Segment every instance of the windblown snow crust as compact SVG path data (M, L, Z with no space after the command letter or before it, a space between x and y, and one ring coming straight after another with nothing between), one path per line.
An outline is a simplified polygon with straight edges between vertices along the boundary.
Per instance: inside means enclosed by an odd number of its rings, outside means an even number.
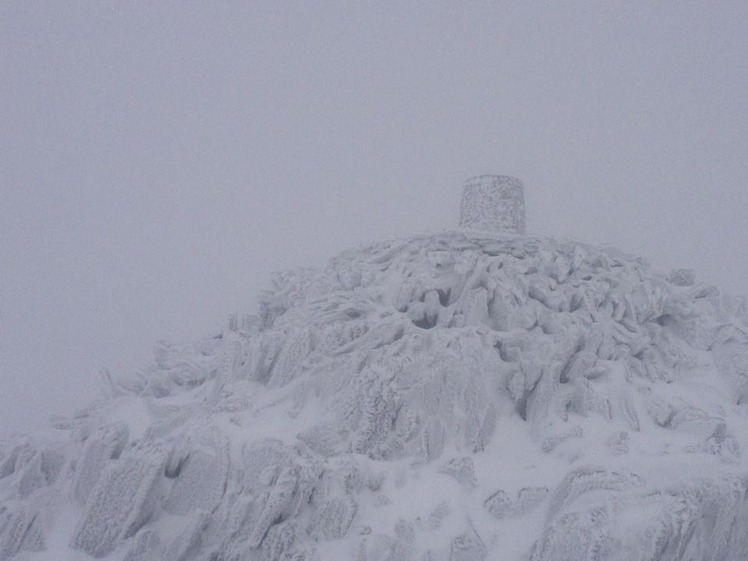
M223 334L190 345L157 344L154 365L135 377L107 381L109 397L70 419L58 419L48 431L4 442L0 454L0 559L101 558L130 561L481 561L486 560L609 561L745 560L748 556L748 473L745 460L748 383L748 338L744 306L713 288L695 283L691 272L657 275L642 261L609 249L544 239L471 239L460 233L375 244L339 255L323 270L301 270L275 275L273 289L262 295L259 315L231 319Z

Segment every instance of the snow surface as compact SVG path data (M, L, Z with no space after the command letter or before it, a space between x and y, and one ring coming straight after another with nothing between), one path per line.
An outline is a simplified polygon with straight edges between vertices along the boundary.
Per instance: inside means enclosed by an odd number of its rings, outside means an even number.
M57 418L49 429L0 443L0 560L218 561L245 560L460 561L745 560L748 556L748 474L746 458L748 375L748 325L744 303L696 281L689 270L661 276L640 259L577 242L527 237L471 237L460 231L378 243L337 255L323 270L306 269L276 274L255 315L231 318L224 333L190 344L157 343L153 366L128 378L104 377L108 397L69 418Z

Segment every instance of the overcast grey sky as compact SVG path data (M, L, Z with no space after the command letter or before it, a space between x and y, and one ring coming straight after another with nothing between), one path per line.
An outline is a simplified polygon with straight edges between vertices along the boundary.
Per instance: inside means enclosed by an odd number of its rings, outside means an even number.
M748 38L748 2L632 1L355 2L351 1L160 2L2 2L0 14L0 432L30 427L96 398L96 371L105 365L115 374L146 365L155 339L191 340L220 329L232 310L251 310L272 269L323 264L334 252L372 240L455 227L461 186L468 177L488 173L514 174L525 182L530 232L611 244L644 256L663 271L675 266L696 267L699 278L748 295Z

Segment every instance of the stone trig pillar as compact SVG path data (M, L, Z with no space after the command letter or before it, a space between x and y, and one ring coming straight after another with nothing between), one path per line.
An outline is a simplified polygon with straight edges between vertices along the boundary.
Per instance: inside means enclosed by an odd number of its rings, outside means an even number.
M483 175L468 180L464 188L460 212L460 228L465 229L520 236L525 235L525 221L524 188L522 182L517 178L506 176Z

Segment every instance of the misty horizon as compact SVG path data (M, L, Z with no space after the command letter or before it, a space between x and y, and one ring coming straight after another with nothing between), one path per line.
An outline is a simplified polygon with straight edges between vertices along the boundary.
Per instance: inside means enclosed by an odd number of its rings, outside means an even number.
M211 7L167 2L146 6L81 3L6 4L0 8L0 67L6 79L0 91L0 182L0 376L3 392L0 427L19 431L44 423L50 413L70 413L98 396L97 370L107 367L115 376L147 366L155 340L192 340L221 329L231 312L252 311L273 270L324 265L331 255L371 240L456 229L461 190L468 177L504 173L524 181L528 233L612 245L650 260L655 269L694 268L698 279L744 296L748 279L745 211L748 207L748 131L746 4L731 1L715 6L651 4L551 6L533 1L459 8L442 3L429 9L390 3L354 8L343 2L297 5L227 3Z

